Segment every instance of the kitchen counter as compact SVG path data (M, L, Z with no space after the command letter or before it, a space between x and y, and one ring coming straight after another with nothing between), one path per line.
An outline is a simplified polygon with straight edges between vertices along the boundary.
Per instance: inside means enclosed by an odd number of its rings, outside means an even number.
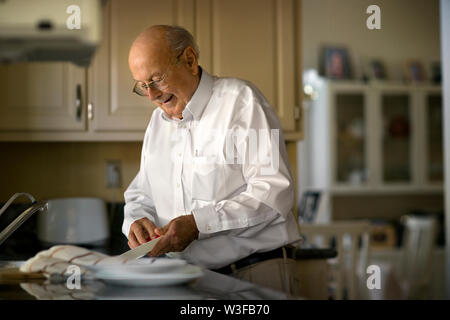
M230 300L262 300L298 299L300 298L291 296L222 274L208 270L204 270L204 276L187 284L178 286L162 287L136 287L114 286L98 280L83 281L80 290L67 288L64 282L37 281L0 283L0 299L11 300L48 299L84 299L93 300L98 299L115 300L140 299L195 300L211 299ZM336 256L336 251L332 249L300 248L295 252L300 274L304 274L306 266L315 261L325 261ZM0 261L0 268L20 266L23 261ZM314 275L318 271L316 262L315 264ZM305 298L309 295L305 290ZM308 279L313 275L308 274ZM317 281L314 287L318 286Z
M20 282L0 282L0 299L7 300L54 299L109 300L201 300L208 299L231 300L273 300L298 299L298 297L292 297L280 292L275 291L208 270L204 270L204 275L198 279L184 285L164 287L136 287L116 286L97 280L82 281L80 290L67 288L65 282L36 281ZM18 266L23 262L0 261L0 268Z

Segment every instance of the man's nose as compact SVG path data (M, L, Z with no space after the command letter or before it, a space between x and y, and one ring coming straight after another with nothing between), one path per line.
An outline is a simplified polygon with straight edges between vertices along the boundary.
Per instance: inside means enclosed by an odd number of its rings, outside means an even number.
M147 92L148 90L148 96L151 101L155 100L162 96L163 92L156 88L155 88L152 86L148 86Z

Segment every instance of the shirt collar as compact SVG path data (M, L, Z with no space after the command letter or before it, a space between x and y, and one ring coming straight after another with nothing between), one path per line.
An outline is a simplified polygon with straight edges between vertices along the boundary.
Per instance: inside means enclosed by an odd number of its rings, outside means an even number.
M189 120L192 116L195 121L200 120L202 114L205 108L211 97L213 88L213 77L203 69L199 66L201 73L201 77L197 88L182 113L183 119ZM174 121L174 119L169 118L163 110L161 114L163 119L167 121Z

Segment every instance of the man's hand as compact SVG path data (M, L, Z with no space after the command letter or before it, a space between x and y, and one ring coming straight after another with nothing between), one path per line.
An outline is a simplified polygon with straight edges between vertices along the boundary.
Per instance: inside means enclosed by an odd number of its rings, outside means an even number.
M128 246L132 249L153 239L159 235L155 232L157 228L154 223L147 218L142 218L135 221L130 227L128 238Z
M167 225L162 228L158 228L155 230L156 234L162 236L160 240L149 254L149 256L159 256L168 252L175 252L184 250L191 242L198 238L199 231L198 231L193 214L180 216L170 221Z

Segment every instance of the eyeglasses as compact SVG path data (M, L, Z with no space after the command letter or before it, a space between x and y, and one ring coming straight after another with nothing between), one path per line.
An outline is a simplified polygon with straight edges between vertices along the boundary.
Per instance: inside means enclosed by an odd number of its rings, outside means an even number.
M148 82L142 81L136 81L135 86L134 84L133 92L139 95L140 96L148 96L149 94L149 88L152 88L158 90L163 90L167 89L168 86L166 81L165 81L167 77L167 73L166 73L162 75L160 79L154 80Z
M140 96L148 96L149 94L149 90L150 88L162 91L163 90L167 89L168 85L167 81L166 80L168 77L168 73L164 73L160 78L155 80L149 81L136 81L132 91ZM177 57L174 65L177 65L179 63L179 59L184 52L184 49Z

